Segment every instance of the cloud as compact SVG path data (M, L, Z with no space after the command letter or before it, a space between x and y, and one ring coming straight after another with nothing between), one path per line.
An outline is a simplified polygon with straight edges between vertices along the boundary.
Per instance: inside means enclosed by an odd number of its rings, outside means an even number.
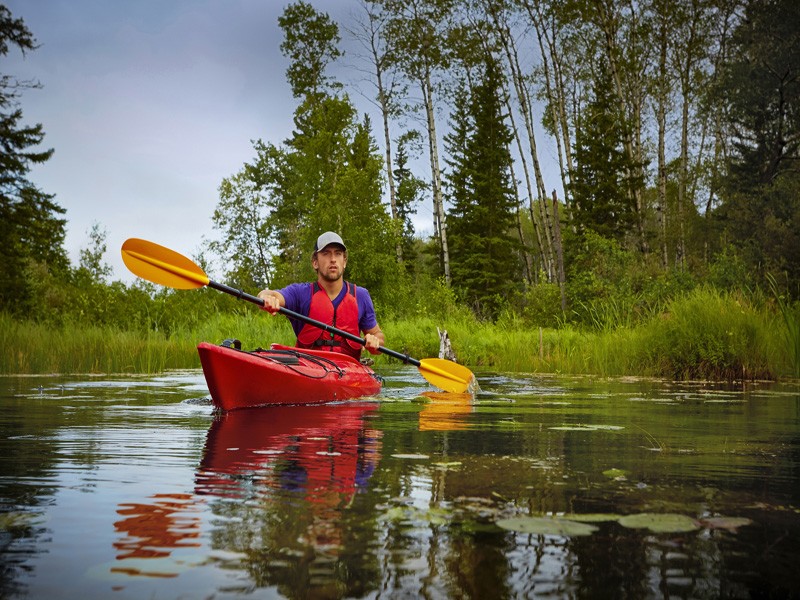
M133 280L119 259L119 248L126 237L143 237L192 255L205 236L213 235L211 218L218 199L217 189L223 178L234 174L253 157L252 140L262 138L278 143L290 135L294 103L284 77L286 62L279 49L282 36L276 20L284 8L281 3L245 0L162 2L108 2L101 0L14 0L6 3L14 16L23 18L41 46L23 58L15 49L4 58L2 71L24 79L37 79L44 88L26 92L22 99L25 123L43 123L46 146L56 149L51 161L33 168L30 179L68 211L67 249L74 263L81 247L88 244L87 233L95 222L107 231L108 262L114 267L114 279Z

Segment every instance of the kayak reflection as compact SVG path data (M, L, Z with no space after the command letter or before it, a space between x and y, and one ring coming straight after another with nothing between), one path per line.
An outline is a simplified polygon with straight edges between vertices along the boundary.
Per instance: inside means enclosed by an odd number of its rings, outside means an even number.
M329 494L338 494L348 501L359 487L366 484L379 459L379 431L365 428L364 415L377 409L377 403L348 403L307 406L280 406L226 413L218 416L209 429L204 455L196 476L196 494L244 498L254 494L253 483L260 482L264 485L290 491L304 489L309 501L329 500Z
M380 431L366 427L364 418L377 409L378 403L358 403L266 407L254 410L233 411L218 416L209 429L204 455L195 478L195 494L231 500L215 508L251 524L272 522L271 514L291 515L277 527L271 528L270 541L261 539L265 545L284 549L297 543L315 551L335 555L342 546L341 531L343 512L352 503L357 492L365 488L380 459ZM243 534L242 542L251 535Z
M426 391L420 394L430 401L419 411L419 431L441 431L462 430L470 428L466 418L473 412L473 395L465 393L449 393Z

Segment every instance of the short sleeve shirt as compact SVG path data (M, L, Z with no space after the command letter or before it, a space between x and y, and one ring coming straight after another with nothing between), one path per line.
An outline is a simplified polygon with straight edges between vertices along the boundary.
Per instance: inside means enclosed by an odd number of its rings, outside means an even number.
M305 316L309 315L313 283L296 283L279 290L285 299L287 309ZM377 323L373 302L367 289L357 285L356 297L358 308L359 328L361 332L367 331L375 327ZM304 323L289 318L296 336L302 330ZM338 307L348 291L345 285L341 292L333 301L334 307Z

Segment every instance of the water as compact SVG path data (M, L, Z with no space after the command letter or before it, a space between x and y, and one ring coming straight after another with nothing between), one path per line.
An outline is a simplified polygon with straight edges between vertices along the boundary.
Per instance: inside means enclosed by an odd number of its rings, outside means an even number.
M177 372L157 377L0 377L0 597L5 598L641 598L800 597L800 387L795 384L749 384L742 389L713 385L478 373L482 391L474 398L433 392L413 368L381 368L388 382L379 401L334 406L258 409L214 417L200 371Z

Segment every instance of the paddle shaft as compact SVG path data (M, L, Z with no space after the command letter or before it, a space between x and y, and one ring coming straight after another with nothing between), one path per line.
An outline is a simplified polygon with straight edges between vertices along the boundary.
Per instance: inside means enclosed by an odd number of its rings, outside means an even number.
M344 338L362 345L366 345L366 341L358 336L350 333L288 309L284 307L280 307L279 312L287 317L301 321L314 326L326 332L332 333ZM207 286L253 303L263 307L265 303L263 299L249 294L241 290L210 280L209 279ZM382 346L378 346L378 351L385 354L417 367L421 367L421 361Z

